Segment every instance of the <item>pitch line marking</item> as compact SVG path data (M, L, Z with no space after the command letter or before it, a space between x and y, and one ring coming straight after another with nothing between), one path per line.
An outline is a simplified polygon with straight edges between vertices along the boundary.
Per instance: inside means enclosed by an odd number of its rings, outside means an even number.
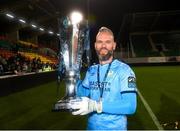
M160 124L157 118L150 107L145 99L142 95L138 89L137 91L139 96L145 107L152 119L156 126L157 126L158 130L163 130L163 128Z

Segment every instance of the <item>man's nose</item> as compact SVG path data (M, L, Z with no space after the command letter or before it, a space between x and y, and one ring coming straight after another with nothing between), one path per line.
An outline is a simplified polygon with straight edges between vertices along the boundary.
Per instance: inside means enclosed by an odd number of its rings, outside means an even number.
M102 44L102 47L106 47L106 43L104 41Z

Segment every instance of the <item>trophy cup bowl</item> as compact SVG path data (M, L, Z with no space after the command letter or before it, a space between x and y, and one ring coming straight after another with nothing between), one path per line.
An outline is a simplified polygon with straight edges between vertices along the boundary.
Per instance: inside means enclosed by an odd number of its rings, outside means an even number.
M83 27L84 26L79 25L82 24L76 20L77 21L73 21L73 17L76 19L81 16L76 16L80 14L78 14L76 13L74 17L72 13L71 21L68 17L67 17L61 21L60 26L60 49L62 57L61 61L59 62L63 62L65 67L65 77L64 81L65 81L66 90L65 97L64 97L57 102L54 107L54 111L72 111L69 106L69 101L76 98L76 85L78 80L80 76L81 61L83 52L83 46L85 31Z

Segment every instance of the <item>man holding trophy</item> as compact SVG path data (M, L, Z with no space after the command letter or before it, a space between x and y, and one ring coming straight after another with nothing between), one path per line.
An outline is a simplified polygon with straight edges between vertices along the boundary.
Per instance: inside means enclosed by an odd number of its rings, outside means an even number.
M83 81L77 80L73 81L74 75L71 71L66 69L68 73L66 82L68 83L66 87L68 92L66 96L68 96L68 100L59 101L56 108L60 109L65 108L71 110L73 115L88 115L88 121L87 130L127 130L127 114L133 114L136 110L136 90L137 92L135 74L129 66L116 59L113 59L113 52L116 48L116 44L114 40L114 36L112 31L106 27L101 27L98 32L96 36L95 48L99 59L99 64L91 66L86 73L86 75ZM73 88L74 91L75 89L75 93L71 93ZM61 106L65 103L65 107Z

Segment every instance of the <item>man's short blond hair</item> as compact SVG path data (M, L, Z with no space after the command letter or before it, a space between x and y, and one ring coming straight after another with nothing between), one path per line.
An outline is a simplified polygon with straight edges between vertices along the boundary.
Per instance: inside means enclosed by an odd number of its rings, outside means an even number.
M99 34L103 32L106 32L112 35L114 40L114 35L111 29L108 28L103 26L104 27L102 27L98 30L97 37L98 35Z

